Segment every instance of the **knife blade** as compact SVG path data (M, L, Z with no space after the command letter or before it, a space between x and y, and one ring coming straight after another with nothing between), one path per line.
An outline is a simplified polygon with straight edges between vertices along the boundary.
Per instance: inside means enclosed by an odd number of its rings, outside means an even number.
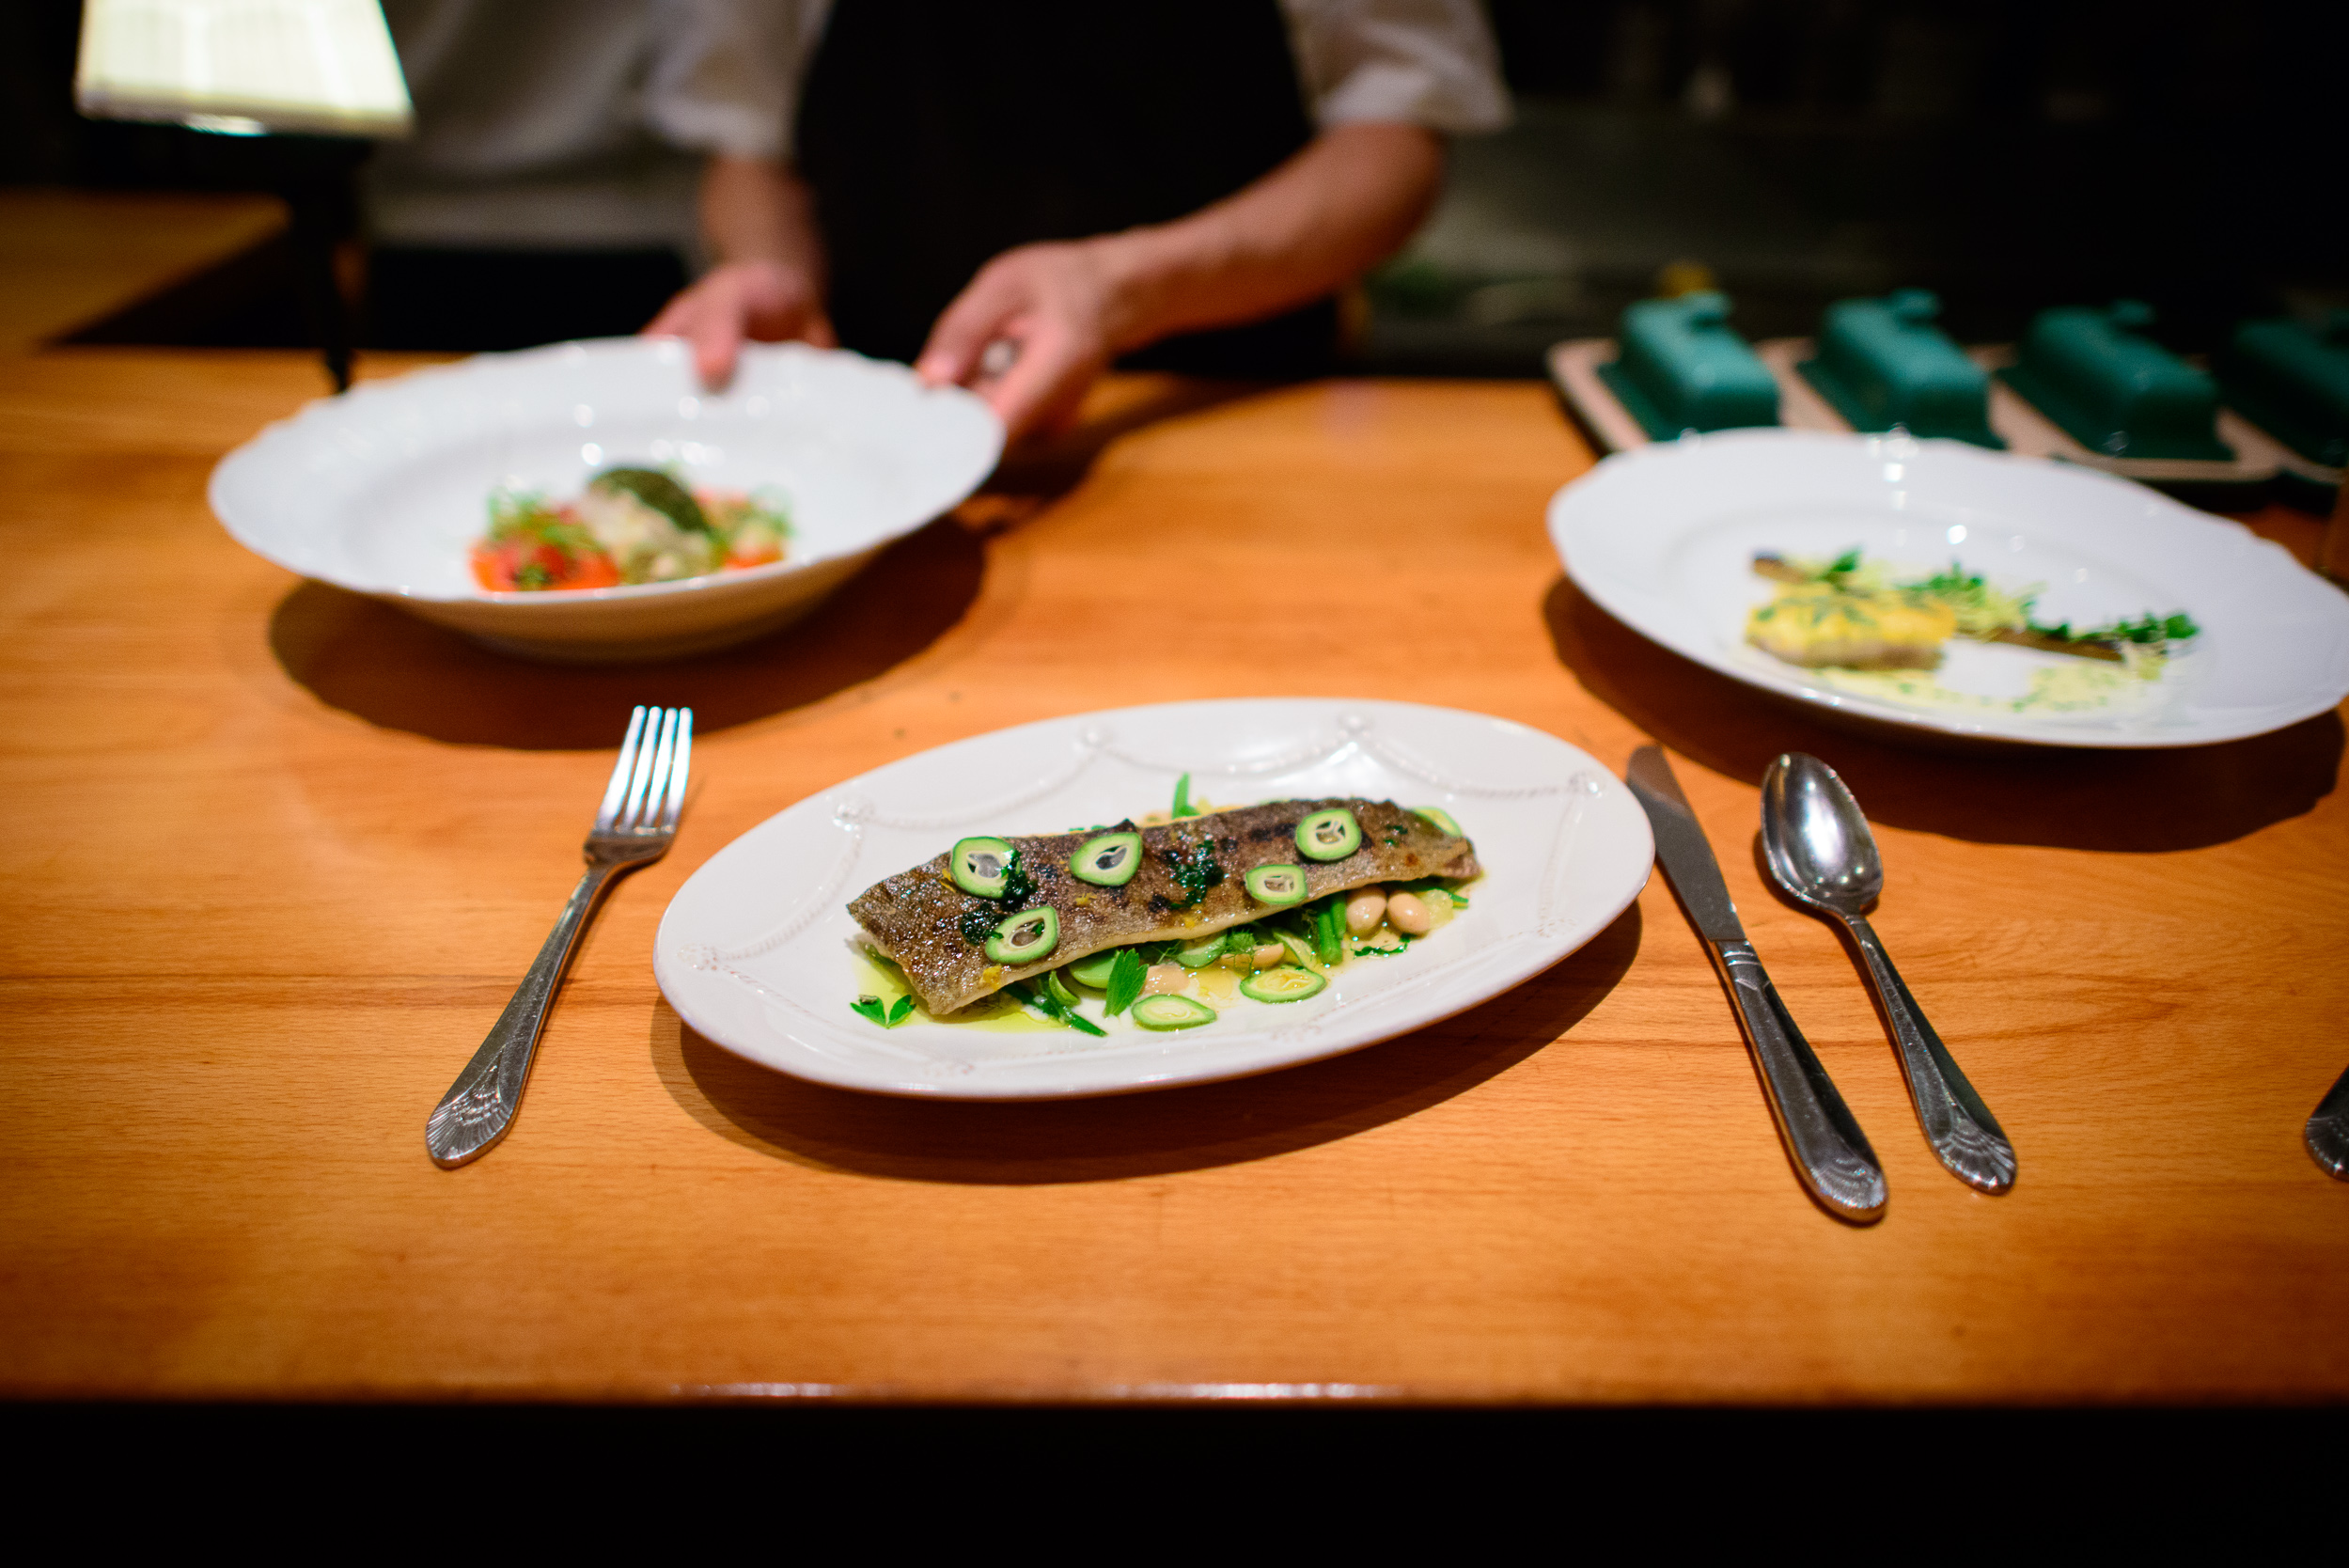
M1816 1201L1839 1217L1863 1224L1880 1218L1887 1193L1882 1168L1864 1134L1777 995L1743 929L1713 851L1660 747L1647 745L1634 752L1625 779L1651 821L1659 863L1688 917L1703 940L1736 1011L1771 1109L1795 1171Z

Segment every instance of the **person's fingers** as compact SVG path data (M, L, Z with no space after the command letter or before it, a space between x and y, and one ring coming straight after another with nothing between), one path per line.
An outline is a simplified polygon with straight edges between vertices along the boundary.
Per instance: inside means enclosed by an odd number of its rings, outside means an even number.
M708 286L690 334L697 374L705 387L713 392L723 390L732 378L747 324L748 306L740 278L723 268L705 280Z
M1071 413L1100 370L1099 357L1065 322L1044 320L1024 320L1010 324L1020 344L1019 357L1002 377L983 394L1004 423L1010 440L1046 426Z
M1010 317L1029 303L1015 273L999 262L990 263L941 313L915 367L917 375L930 385L961 384L970 381L988 344L1004 336Z
M697 290L690 286L668 301L653 320L641 329L640 335L650 337L690 337L691 321L696 308Z

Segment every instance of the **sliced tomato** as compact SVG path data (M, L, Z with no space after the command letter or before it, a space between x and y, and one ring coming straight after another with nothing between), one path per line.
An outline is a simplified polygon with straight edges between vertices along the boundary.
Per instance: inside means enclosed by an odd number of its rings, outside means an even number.
M503 592L593 588L618 586L620 579L616 566L605 552L597 550L568 554L552 544L518 538L502 543L477 541L470 550L470 563L476 581L487 591Z

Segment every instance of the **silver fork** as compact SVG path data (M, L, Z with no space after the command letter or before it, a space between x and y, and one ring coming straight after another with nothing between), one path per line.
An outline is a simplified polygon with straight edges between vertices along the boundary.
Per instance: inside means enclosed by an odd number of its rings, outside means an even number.
M476 1159L503 1137L514 1119L548 1012L575 947L604 891L617 877L662 857L674 838L688 778L692 727L690 709L651 710L639 706L633 713L628 731L583 853L589 865L509 1003L428 1121L427 1142L432 1160L446 1169Z

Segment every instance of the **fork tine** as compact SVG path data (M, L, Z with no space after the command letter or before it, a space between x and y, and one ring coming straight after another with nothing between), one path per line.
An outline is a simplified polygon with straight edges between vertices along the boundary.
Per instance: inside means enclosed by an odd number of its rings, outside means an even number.
M667 797L655 825L663 830L673 830L679 820L689 776L692 737L693 713L688 707L676 710L678 719L675 745L669 770Z
M626 797L617 819L616 827L622 832L634 826L649 788L652 768L658 752L657 736L666 711L656 708L648 710L647 726L638 748L636 762Z
M594 823L595 831L606 831L612 827L633 775L639 740L645 726L647 709L640 704L633 710L630 724Z
M631 830L643 831L655 827L662 804L671 765L677 728L678 710L664 710L659 740L641 810L631 814Z

